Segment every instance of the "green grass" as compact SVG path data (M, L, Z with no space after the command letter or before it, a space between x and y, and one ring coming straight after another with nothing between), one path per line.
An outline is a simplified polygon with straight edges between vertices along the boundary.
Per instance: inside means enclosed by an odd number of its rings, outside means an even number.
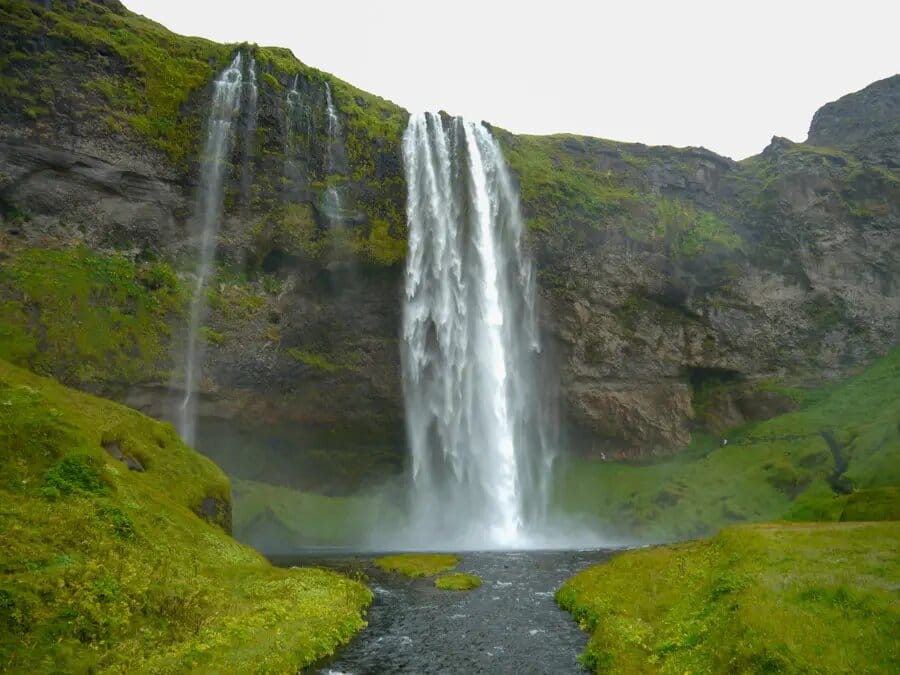
M601 229L623 216L632 212L639 206L640 192L623 180L623 176L614 172L597 170L588 153L573 153L569 145L586 140L564 135L552 136L515 136L501 132L500 137L506 160L519 177L521 195L531 227L541 230L548 230L558 221ZM613 146L617 144L598 139L586 139L592 143Z
M459 563L460 559L458 555L447 554L405 553L386 556L375 560L375 564L380 568L386 571L399 573L411 577L427 577L451 570Z
M893 520L900 521L900 487L884 487L866 490L861 490L849 495L840 516L840 521L876 521Z
M472 590L481 586L482 582L480 578L472 574L459 572L461 573L457 573L445 574L438 577L433 581L436 587L443 590L460 591Z
M591 635L582 663L593 672L700 673L708 672L781 673L837 672L883 673L900 671L900 613L897 590L900 585L900 522L855 524L768 524L727 528L711 540L626 552L603 565L592 567L567 581L557 593L557 600Z
M849 466L839 482L846 490L900 486L900 351L896 349L851 379L803 393L801 407L793 412L724 433L730 442L722 448L720 439L696 434L690 447L666 460L642 464L607 462L584 458L570 458L559 465L554 501L557 512L590 522L603 521L606 532L632 540L659 541L706 536L726 525L783 518L802 520L840 520L848 498L831 485L836 464L822 431L832 434Z
M330 653L365 624L360 614L372 597L364 586L331 572L315 569L273 569L259 554L229 538L229 482L216 466L181 443L171 425L157 423L128 408L75 391L0 361L0 555L0 664L10 672L292 672ZM132 472L102 449L113 445L142 464L145 472Z
M170 323L181 318L186 306L187 293L166 262L136 263L119 254L96 253L82 247L68 249L30 249L14 252L0 264L0 358L73 384L100 382L125 384L166 379L168 371Z

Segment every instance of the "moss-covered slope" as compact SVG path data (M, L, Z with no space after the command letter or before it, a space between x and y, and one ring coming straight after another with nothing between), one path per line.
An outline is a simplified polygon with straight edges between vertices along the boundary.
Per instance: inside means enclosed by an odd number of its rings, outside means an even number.
M726 524L784 518L795 520L840 520L848 506L848 494L858 489L900 487L900 350L895 350L853 378L827 387L807 390L779 387L772 383L764 385L798 401L797 411L726 431L715 437L697 433L691 446L674 458L637 464L572 458L562 464L556 502L562 512L605 523L606 531L631 539L664 540L707 535ZM863 508L861 498L850 498L861 503L850 510ZM888 501L893 491L877 497Z
M710 540L623 553L606 564L590 568L567 581L557 593L557 599L592 635L581 661L593 672L684 673L688 672L797 673L822 672L885 673L900 670L898 587L900 580L900 522L840 524L776 524L732 527Z
M182 318L186 302L186 290L167 263L134 261L120 254L101 253L80 246L70 249L19 248L8 251L0 269L0 358L72 384L128 384L165 379L168 375L169 338L172 324Z
M363 585L322 569L273 569L260 555L231 539L225 530L230 524L229 484L217 467L182 444L171 426L157 423L129 409L69 389L0 361L0 664L10 672L181 672L195 668L207 672L291 672L334 650L364 624L361 613L372 597Z

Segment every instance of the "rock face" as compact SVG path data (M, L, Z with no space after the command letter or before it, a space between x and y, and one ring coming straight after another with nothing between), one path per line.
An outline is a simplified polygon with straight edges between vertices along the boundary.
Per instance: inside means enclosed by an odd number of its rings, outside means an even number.
M809 131L807 143L820 146L834 146L855 145L858 149L873 151L875 155L891 168L898 168L900 125L898 110L900 106L900 78L895 76L875 83L856 93L849 94L834 102L826 104L814 115Z
M541 320L550 358L554 358L573 447L630 456L671 452L687 444L697 423L715 431L791 408L771 383L798 384L848 373L896 343L900 324L900 163L900 75L826 105L815 115L807 144L777 138L758 156L737 163L698 148L652 147L570 136L519 137L494 129L520 185L541 292ZM289 422L321 428L343 427L399 447L403 428L398 347L405 247L404 187L400 143L406 111L302 65L284 50L243 47L256 58L259 86L258 118L251 135L234 145L217 257L219 274L210 289L201 413L251 425ZM82 244L96 251L171 262L187 285L196 242L192 218L204 105L215 73L237 48L172 35L114 3L2 3L4 53L16 53L1 75L6 95L0 103L0 251L10 260L28 249ZM106 391L154 414L166 414L169 381L155 376ZM78 27L111 24L135 41L131 50ZM336 142L327 132L324 82L332 90L342 134ZM32 311L34 339L41 342L42 307L5 289L0 294ZM172 323L171 354L179 351L183 325ZM160 59L150 58L159 39L171 44ZM173 83L162 98L155 87L159 79ZM340 207L328 201L336 189Z

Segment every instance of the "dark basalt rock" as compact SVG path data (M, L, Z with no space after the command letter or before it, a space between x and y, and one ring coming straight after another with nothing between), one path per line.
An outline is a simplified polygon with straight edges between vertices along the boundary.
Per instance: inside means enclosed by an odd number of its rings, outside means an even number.
M102 446L107 453L112 457L124 463L130 470L138 472L144 472L145 468L139 461L123 452L119 441L114 440L112 441L103 441Z
M201 518L212 524L217 525L230 535L232 531L232 516L231 505L229 501L218 497L206 496L195 510L195 511Z

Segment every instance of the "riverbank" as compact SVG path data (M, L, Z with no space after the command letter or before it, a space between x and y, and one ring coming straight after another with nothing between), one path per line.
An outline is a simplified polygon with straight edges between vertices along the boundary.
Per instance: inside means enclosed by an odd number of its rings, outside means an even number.
M567 581L557 593L558 604L571 612L591 637L580 661L593 672L777 672L781 673L822 672L884 673L900 671L900 607L896 590L900 587L900 522L853 523L772 523L726 528L712 539L626 552L603 565L591 567Z
M368 614L368 626L328 661L317 664L319 673L495 673L557 675L582 673L576 657L584 648L587 639L570 616L555 604L553 592L569 575L608 558L611 550L573 551L468 552L461 555L456 570L480 577L482 584L469 590L453 592L436 587L432 577L411 577L381 568L366 555L303 556L279 559L280 564L316 565L349 575L365 574L375 597Z

